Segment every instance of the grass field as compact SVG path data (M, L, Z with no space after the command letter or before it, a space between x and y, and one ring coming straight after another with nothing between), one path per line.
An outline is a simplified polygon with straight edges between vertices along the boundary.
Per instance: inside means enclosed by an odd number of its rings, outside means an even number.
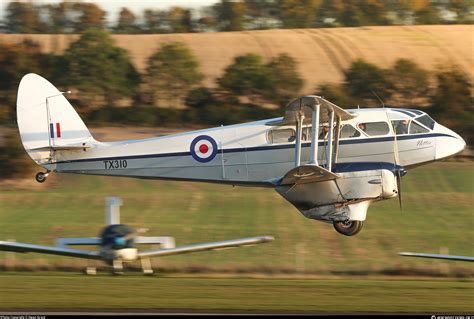
M0 310L44 310L94 310L131 311L135 310L158 311L233 311L282 312L353 313L358 312L425 313L472 313L474 309L474 293L472 281L434 280L416 280L358 279L307 280L228 278L221 279L197 278L164 278L127 275L118 277L102 276L89 277L76 274L11 273L0 275Z
M397 199L372 204L369 210L367 220L361 233L354 237L348 237L337 234L330 225L305 218L292 206L271 189L244 188L200 183L185 183L106 177L63 175L54 175L44 184L29 184L20 189L2 188L0 195L0 239L51 245L57 237L95 236L104 224L104 204L106 196L120 196L124 201L121 221L137 228L146 227L149 235L175 236L178 245L261 235L272 235L277 239L270 243L252 247L187 255L164 257L153 262L163 271L209 271L278 274L300 273L324 275L365 274L421 274L461 276L473 276L474 270L471 265L461 262L451 262L401 257L397 255L399 251L444 252L459 255L474 255L473 164L445 162L426 166L410 171L403 179L403 211L399 211ZM0 258L2 266L33 267L47 269L62 267L83 267L86 262L72 258L34 254L17 254L2 252Z

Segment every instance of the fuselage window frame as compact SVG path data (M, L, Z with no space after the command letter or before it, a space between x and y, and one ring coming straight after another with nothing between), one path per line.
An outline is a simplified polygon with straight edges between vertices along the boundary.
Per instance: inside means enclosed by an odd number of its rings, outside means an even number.
M268 130L266 135L267 141L270 145L271 144L294 143L296 135L296 131L292 128L287 127L283 128L275 128ZM285 135L277 136L276 140L275 137L274 132L283 133L284 131L288 131L289 134L291 131L291 135Z
M347 139L364 137L364 135L357 129L351 124L345 123L347 124L342 124L340 130L340 139ZM352 128L353 132L354 132L352 136L345 136L347 137L342 136L344 128L347 126L351 128Z
M382 136L386 136L391 134L390 125L385 121L374 121L372 122L361 122L357 123L357 127L358 131L362 132L365 136L372 137ZM369 134L368 130L368 126L370 126L374 124L382 124L382 123L386 125L386 132L384 133ZM365 127L366 128L362 128L361 125L364 125Z

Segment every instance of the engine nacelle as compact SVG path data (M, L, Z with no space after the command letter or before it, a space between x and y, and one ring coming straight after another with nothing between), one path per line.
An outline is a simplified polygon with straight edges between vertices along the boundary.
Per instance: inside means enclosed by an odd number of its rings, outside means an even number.
M391 198L395 197L398 193L397 182L395 174L391 171L387 169L374 169L372 170L363 170L337 173L340 177L338 179L314 183L305 183L293 185L283 185L275 188L278 192L308 218L330 222L352 220L365 220L367 210L369 205L374 201Z

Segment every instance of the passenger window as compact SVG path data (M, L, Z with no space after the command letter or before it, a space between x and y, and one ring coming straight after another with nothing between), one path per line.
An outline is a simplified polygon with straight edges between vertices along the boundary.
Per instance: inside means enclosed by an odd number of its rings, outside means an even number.
M409 133L411 134L424 133L428 132L428 130L417 123L413 121L412 121L409 129Z
M359 122L358 127L368 135L371 136L385 135L389 133L389 128L388 123L384 122L370 122L368 123L360 123Z
M270 143L281 143L294 142L296 137L295 130L293 129L287 128L285 129L273 129L269 131L267 136L269 144Z
M343 138L347 138L358 137L361 135L360 132L355 129L352 125L346 124L342 127L340 134L340 137Z
M408 129L410 120L406 119L402 120L396 120L392 121L392 125L397 136L398 135L408 134Z

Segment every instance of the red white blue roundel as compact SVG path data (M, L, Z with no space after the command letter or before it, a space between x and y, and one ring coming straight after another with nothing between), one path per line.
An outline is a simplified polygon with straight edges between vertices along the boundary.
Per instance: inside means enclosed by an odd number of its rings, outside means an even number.
M190 146L190 152L193 158L197 161L204 163L208 162L215 158L218 150L216 141L212 137L205 135L200 135L193 139Z

